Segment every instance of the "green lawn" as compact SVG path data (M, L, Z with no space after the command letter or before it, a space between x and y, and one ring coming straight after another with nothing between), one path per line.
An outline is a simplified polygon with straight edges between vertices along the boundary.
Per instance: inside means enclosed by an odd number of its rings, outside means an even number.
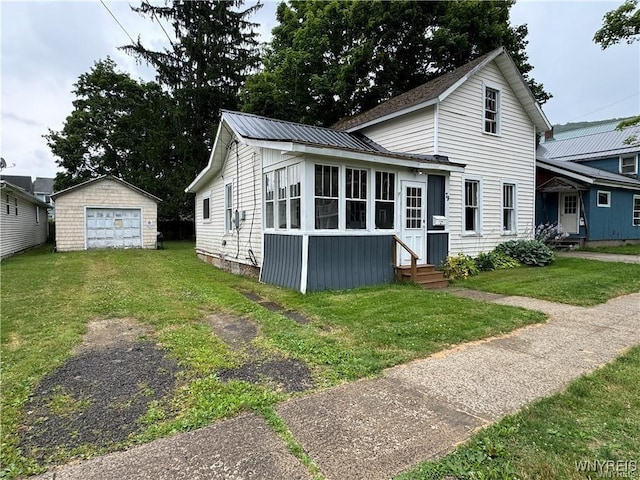
M581 248L580 251L596 252L601 253L621 254L626 255L640 255L640 244L628 244L626 245L617 246L587 247Z
M261 327L257 343L263 348L306 361L319 388L380 373L382 369L447 348L453 344L506 332L528 324L544 321L542 313L462 299L410 285L391 285L340 292L325 292L306 295L262 284L248 278L230 275L197 260L191 243L167 243L164 250L99 251L53 254L45 247L2 261L2 327L0 332L2 352L2 469L0 475L11 477L41 471L32 459L22 457L16 445L25 403L42 377L63 364L80 341L90 319L132 317L151 329L150 335L187 370L175 397L173 416L168 416L156 404L140 422L148 427L129 443L143 442L172 433L197 428L247 409L263 414L271 426L286 440L291 450L313 470L313 466L272 409L275 404L288 396L266 385L219 381L215 372L238 363L237 355L211 331L202 319L210 312L224 312L252 319ZM247 300L238 290L255 292L288 308L298 310L313 320L303 326ZM57 457L62 461L74 456L63 452ZM83 453L90 456L99 452L88 447Z
M640 264L611 263L574 258L558 257L551 265L544 267L526 267L488 272L484 272L464 280L456 281L456 285L469 288L502 294L527 296L555 302L584 306L589 306L605 302L610 299L622 295L640 291Z
M397 478L397 480L465 479L521 479L540 480L555 479L640 478L640 396L637 389L640 384L640 347L636 347L609 365L571 383L566 391L535 403L514 416L510 416L478 433L451 454L435 462L427 462Z

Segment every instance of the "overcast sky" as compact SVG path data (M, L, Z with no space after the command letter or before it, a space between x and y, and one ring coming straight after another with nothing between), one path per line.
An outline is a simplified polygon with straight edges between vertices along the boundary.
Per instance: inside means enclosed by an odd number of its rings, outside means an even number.
M99 1L74 2L70 1L43 2L3 0L0 4L1 26L1 154L12 167L2 172L8 175L55 176L57 165L42 135L62 128L64 120L72 111L72 88L79 75L90 70L95 61L111 56L122 70L128 71L135 78L153 79L153 72L119 50L119 46L130 43L128 36ZM531 75L555 96L542 107L552 124L630 116L640 114L640 43L617 45L603 51L592 41L595 31L601 26L603 15L618 6L622 0L612 2L590 1L533 1L521 0L511 9L511 21L513 25L527 24L529 28L527 53L534 69ZM146 46L160 50L168 41L158 24L131 12L128 2L105 1L106 5L132 38L140 36ZM275 24L276 2L267 1L255 19L265 40Z

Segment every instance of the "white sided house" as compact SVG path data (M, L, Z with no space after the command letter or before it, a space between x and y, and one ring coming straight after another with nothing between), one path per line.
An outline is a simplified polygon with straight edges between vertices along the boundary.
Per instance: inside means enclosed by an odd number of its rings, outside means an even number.
M327 129L224 110L209 164L186 190L196 194L196 250L201 259L238 272L255 271L262 281L303 291L350 288L394 281L394 266L409 265L414 257L418 264L440 265L448 255L462 252L474 256L507 240L529 237L534 229L535 167L536 134L551 127L509 55L501 47L456 70Z
M23 250L45 243L48 237L48 205L27 191L4 180L0 180L0 190L2 209L0 213L0 260Z
M56 214L56 250L60 252L104 248L136 248L155 249L157 245L157 205L160 199L149 193L119 178L108 175L87 181L54 194Z

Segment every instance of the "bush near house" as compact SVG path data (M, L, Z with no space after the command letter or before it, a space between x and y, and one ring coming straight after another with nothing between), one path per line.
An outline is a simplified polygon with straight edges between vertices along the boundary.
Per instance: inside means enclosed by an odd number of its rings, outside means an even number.
M549 247L539 240L512 240L498 245L495 250L501 253L513 258L526 265L533 266L542 266L550 264L554 259L554 253Z

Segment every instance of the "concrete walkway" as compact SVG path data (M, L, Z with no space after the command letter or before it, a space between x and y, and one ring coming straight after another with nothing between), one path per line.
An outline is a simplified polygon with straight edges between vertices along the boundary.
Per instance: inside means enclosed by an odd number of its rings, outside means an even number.
M382 378L357 381L283 403L277 409L296 439L328 479L386 479L408 469L422 461L443 456L479 428L521 408L532 401L563 389L569 381L613 359L630 346L640 343L640 293L625 296L591 308L570 306L522 297L490 295L458 289L453 294L543 311L550 316L545 324L527 327L504 336L462 345L421 360L387 370ZM254 478L279 479L312 478L307 469L289 453L283 441L257 415L247 414L194 432L177 435L124 451L53 470L39 477L43 479L148 479L231 479Z
M592 252L580 251L560 251L555 254L561 257L570 257L581 258L600 261L611 262L634 263L640 264L640 255L632 255L612 254Z

